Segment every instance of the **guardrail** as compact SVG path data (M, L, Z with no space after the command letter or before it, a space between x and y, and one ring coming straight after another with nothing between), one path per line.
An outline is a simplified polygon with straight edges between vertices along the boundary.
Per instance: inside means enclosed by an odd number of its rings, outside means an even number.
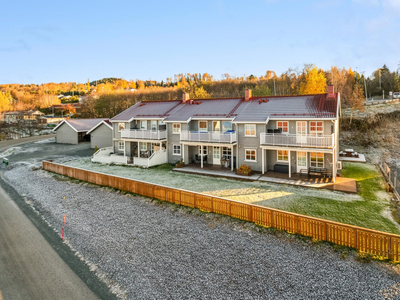
M236 134L235 132L210 132L190 131L182 130L180 134L180 140L183 141L204 142L226 143L233 143L237 141Z
M358 249L359 251L394 261L400 261L400 235L392 234L341 223L307 216L266 207L253 204L249 204L213 196L154 184L112 175L85 170L54 163L50 161L42 161L43 169L80 180L90 182L99 185L106 186L177 204L200 209L206 212L212 212L229 216L267 227L272 227L292 233L310 237L319 240L333 243Z
M334 144L334 135L326 135L322 136L310 135L284 134L286 133L275 134L262 132L260 135L260 145L286 146L303 147L326 148L333 148Z
M167 135L165 130L154 130L156 131L148 130L139 130L125 129L121 131L121 136L122 138L143 139L151 139L155 140L166 139Z

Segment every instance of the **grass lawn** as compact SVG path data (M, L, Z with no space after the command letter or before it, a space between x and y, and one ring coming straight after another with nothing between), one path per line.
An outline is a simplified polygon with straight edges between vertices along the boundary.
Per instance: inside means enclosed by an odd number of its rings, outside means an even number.
M127 166L105 165L90 162L90 157L77 160L66 162L67 165L104 173L116 175L157 184L209 194L248 203L252 203L265 206L349 224L392 233L400 233L399 227L391 218L389 196L385 190L383 179L373 165L352 163L345 163L342 173L344 177L356 178L359 191L357 195L326 190L260 182L250 182L174 172L171 165L166 165L145 169Z

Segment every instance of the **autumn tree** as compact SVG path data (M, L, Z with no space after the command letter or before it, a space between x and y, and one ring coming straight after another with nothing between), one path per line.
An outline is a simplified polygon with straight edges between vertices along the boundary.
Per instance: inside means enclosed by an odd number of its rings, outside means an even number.
M312 94L325 93L326 91L326 84L327 86L325 74L323 70L318 70L316 66L311 66L313 67L306 67L304 71L303 78L303 80L300 85L300 94Z

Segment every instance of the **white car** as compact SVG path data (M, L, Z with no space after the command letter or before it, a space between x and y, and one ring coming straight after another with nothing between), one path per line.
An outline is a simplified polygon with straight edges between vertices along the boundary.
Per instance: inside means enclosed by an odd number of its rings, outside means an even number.
M392 96L393 99L400 99L400 92L394 92Z

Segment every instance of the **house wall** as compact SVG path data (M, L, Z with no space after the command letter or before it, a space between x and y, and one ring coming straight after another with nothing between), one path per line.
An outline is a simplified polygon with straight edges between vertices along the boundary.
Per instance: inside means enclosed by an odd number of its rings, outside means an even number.
M180 141L180 134L178 133L173 133L173 127L172 123L168 123L166 124L167 134L167 138L168 144L167 142L168 162L171 163L175 163L180 161L182 157L181 155L175 155L173 153L173 145L177 144L181 144ZM188 130L188 124L186 123L181 123L181 130ZM182 145L181 147L181 153L182 155Z
M71 128L68 124L64 123L56 130L56 143L69 144L78 144L78 133Z
M91 134L91 148L95 148L97 145L97 148L101 148L108 147L112 146L112 138L113 130L106 125L102 124L89 134Z
M335 131L335 128L334 123L330 120L325 120L327 121L323 121L324 125L324 135L330 135L335 132L337 132L337 128ZM289 134L296 134L297 129L297 125L296 124L297 120L293 120L283 119L278 121L288 121L289 123ZM261 132L266 132L266 129L277 129L277 120L270 120L265 126L262 130L264 130ZM307 132L309 135L310 131L310 121L314 121L312 120L305 120L307 123Z
M260 133L265 131L265 124L256 124L256 136L254 137L245 136L245 124L237 124L238 133L238 137L239 157L235 158L238 162L238 165L246 164L247 166L251 166L252 169L256 171L261 171L262 167L262 154L260 146ZM256 150L256 162L248 161L245 160L246 149L252 149ZM234 149L233 156L236 156L236 149ZM250 122L247 124L255 124Z

